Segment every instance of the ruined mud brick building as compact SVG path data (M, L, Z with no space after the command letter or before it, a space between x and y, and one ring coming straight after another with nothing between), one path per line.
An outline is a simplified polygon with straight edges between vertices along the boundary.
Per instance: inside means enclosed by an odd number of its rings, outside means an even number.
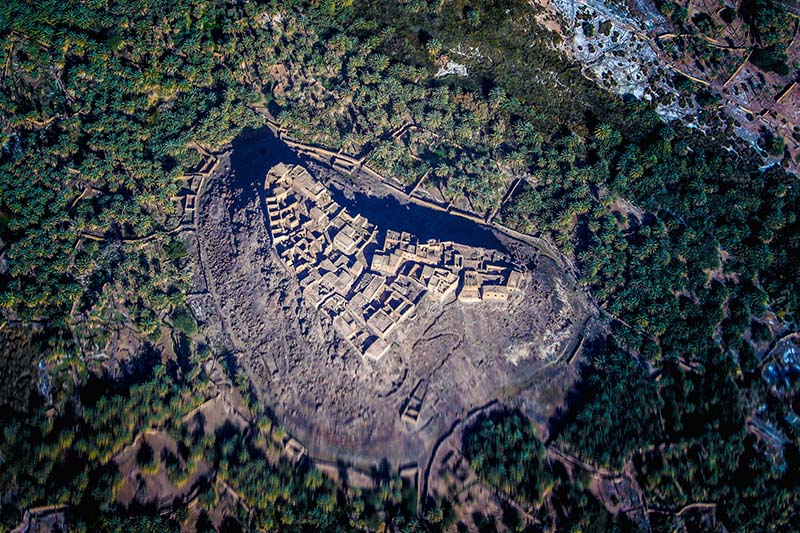
M297 277L305 300L331 317L334 329L360 354L374 360L380 359L392 346L387 336L403 321L414 314L418 303L426 295L443 303L453 293L460 302L506 302L521 293L528 276L499 252L466 246L451 242L431 240L423 243L409 233L386 230L381 249L373 251L369 244L378 243L378 229L361 215L353 215L333 200L327 189L299 165L289 167L280 163L268 171L264 187L269 229L274 247L283 262Z

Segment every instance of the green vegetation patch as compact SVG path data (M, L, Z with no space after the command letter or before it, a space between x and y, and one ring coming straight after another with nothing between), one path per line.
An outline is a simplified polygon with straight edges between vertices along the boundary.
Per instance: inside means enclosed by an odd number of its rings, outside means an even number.
M481 418L464 431L462 449L472 468L483 481L511 496L522 500L533 505L539 505L552 485L552 479L544 453L544 447L537 437L529 420L519 413L503 413Z

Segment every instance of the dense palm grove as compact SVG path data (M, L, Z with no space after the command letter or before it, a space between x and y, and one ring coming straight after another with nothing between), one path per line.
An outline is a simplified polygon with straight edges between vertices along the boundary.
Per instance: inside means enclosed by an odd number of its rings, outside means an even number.
M500 487L507 493L526 502L533 503L540 503L544 494L551 489L551 474L544 464L544 450L531 425L525 420L523 415L515 413L504 413L500 416L479 420L465 436L463 447L465 457L469 459L471 468L482 478L493 486Z
M423 176L451 202L483 214L495 211L512 181L525 179L498 216L509 227L551 238L574 265L608 320L608 337L594 342L582 385L554 424L549 439L594 464L616 469L631 466L651 503L676 510L691 502L716 502L719 516L730 529L797 528L799 428L786 421L798 410L797 389L777 396L761 378L761 358L772 340L766 316L790 323L797 317L800 273L797 179L776 166L762 171L757 156L745 149L728 149L727 125L706 135L663 123L647 105L603 94L551 46L558 38L535 24L536 8L520 0L469 3L459 0L276 2L48 2L8 2L0 8L0 124L0 244L3 248L0 298L7 320L43 325L52 339L42 351L63 369L53 412L3 418L2 475L2 512L4 523L13 525L27 506L68 502L84 524L87 509L112 510L116 474L108 458L147 428L167 427L195 453L171 462L176 476L200 459L226 465L218 471L248 499L250 528L377 527L379 517L400 527L415 527L402 497L391 492L354 502L311 472L292 472L290 465L256 461L258 431L221 443L182 436L180 420L203 396L200 362L211 356L191 341L193 381L164 368L126 388L107 383L101 398L89 401L79 393L96 369L81 356L91 347L106 345L110 324L133 324L143 339L157 340L165 321L192 334L194 324L187 318L181 244L174 239L176 178L201 160L195 145L216 149L264 120L254 109L264 107L297 138L368 158L372 166L411 184ZM509 464L475 463L478 474L501 491L514 492L498 472L522 471L535 456L537 469L547 470L536 435L518 415L478 430L487 436L482 455L520 459ZM787 435L776 460L747 428L756 416ZM568 483L557 483L552 491L589 515L593 503ZM466 64L470 76L433 77L449 58ZM522 497L535 504L544 484ZM102 528L124 530L132 525L108 521ZM142 527L174 527L165 518ZM473 457L477 443L466 442L465 454ZM114 418L134 412L124 425Z

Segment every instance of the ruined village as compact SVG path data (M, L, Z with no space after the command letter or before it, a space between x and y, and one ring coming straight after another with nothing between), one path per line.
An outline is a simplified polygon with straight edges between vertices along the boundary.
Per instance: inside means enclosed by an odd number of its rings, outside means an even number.
M386 220L400 220L407 213L402 202L378 225L348 199L359 193L370 199L393 198L393 189L363 176L357 181L316 162L274 158L266 165L257 157L275 145L256 143L241 146L228 179L210 181L200 203L197 238L189 249L195 258L195 288L188 301L218 344L231 346L236 365L249 376L259 397L286 430L285 454L294 460L305 458L327 474L338 478L343 463L350 483L372 484L369 473L382 464L421 489L436 484L440 473L429 466L447 438L454 436L471 417L496 407L498 396L519 406L544 428L577 374L572 361L581 345L591 311L577 284L550 256L533 246L503 237L496 247L466 244L435 227L424 235L398 227L383 227Z
M527 275L499 253L445 241L429 240L423 243L407 232L381 231L360 215L353 216L335 202L325 188L300 165L288 167L281 163L269 170L265 183L265 201L273 245L284 263L297 276L305 301L329 314L336 331L359 353L373 360L379 360L391 347L390 335L395 328L414 313L421 298L427 297L442 301L455 292L459 302L506 302L521 294ZM381 248L375 248L380 234L382 238Z

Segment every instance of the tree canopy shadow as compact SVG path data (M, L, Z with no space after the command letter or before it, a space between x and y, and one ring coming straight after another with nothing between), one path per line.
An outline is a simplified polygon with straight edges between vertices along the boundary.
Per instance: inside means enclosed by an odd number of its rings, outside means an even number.
M562 406L558 408L548 421L548 437L546 442L547 446L559 438L565 429L575 418L577 413L581 411L591 396L592 392L587 379L594 370L591 362L595 356L605 349L607 342L603 336L585 340L584 347L585 359L581 361L579 368L580 377L569 391Z

